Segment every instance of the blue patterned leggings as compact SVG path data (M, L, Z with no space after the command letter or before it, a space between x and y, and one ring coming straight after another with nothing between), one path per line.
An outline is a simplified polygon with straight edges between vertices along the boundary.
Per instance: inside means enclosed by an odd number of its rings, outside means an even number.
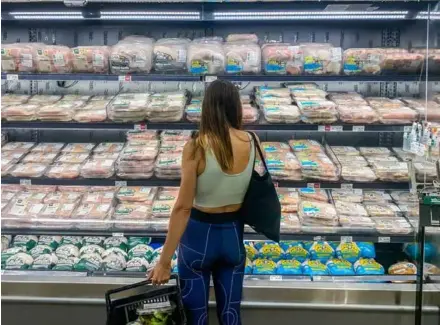
M217 307L218 320L221 325L241 325L240 310L245 261L245 251L243 243L243 226L240 222L212 223L204 222L189 218L188 225L179 245L178 258L178 268L183 300L188 319L188 325L208 325L208 303L211 273L213 278ZM220 219L222 214L215 214L216 218ZM200 212L193 209L192 215Z

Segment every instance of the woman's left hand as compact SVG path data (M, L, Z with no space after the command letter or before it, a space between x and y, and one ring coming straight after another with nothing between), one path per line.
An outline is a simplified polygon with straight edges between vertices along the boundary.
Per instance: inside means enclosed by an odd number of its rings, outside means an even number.
M171 263L165 264L158 262L155 266L153 270L148 274L147 279L153 281L151 282L155 285L159 285L168 283L169 280L171 275Z

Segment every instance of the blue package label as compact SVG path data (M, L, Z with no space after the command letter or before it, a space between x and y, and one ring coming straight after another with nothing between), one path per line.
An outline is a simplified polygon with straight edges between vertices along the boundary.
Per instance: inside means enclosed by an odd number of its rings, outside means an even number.
M327 242L323 241L318 241L313 243L309 250L310 258L312 260L317 260L323 263L325 263L331 258L334 256L334 251L333 249Z
M266 65L265 64L265 68L266 72L286 73L286 62L279 61L274 59L270 59Z
M302 271L304 275L328 275L328 271L326 266L319 261L315 260L308 260L303 263L302 264Z
M201 60L192 60L190 66L190 72L193 74L205 74L208 72L208 68L206 64L206 63Z
M352 263L356 262L361 256L361 251L357 244L354 242L341 242L339 246L337 247L336 252L336 256L340 259L344 259Z
M277 263L277 274L282 275L301 275L302 273L302 269L301 264L299 261L295 260L282 260Z
M341 275L339 276L355 275L355 273L352 265L349 261L341 259L335 258L331 258L326 264L328 270L331 276L332 275Z
M243 71L243 67L238 60L237 60L230 58L229 58L227 62L226 68L226 72L229 73L238 73L242 71Z
M277 265L274 261L266 259L258 259L256 260L255 260L253 264L254 264L253 272L254 274L269 275L276 274Z

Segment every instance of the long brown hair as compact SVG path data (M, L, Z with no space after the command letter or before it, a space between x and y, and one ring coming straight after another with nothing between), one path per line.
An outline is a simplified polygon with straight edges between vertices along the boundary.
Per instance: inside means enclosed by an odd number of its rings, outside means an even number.
M195 153L199 148L203 155L208 148L212 150L216 159L223 171L230 170L233 166L234 160L231 140L229 130L230 128L241 129L242 125L242 107L239 92L233 84L227 81L221 80L216 80L210 84L205 93L202 108L200 130L195 139Z

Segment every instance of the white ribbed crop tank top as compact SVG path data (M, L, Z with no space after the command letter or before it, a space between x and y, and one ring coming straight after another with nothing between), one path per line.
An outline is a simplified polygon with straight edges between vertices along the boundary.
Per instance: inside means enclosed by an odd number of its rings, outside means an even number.
M198 175L196 193L194 203L197 206L209 208L215 208L235 204L240 204L243 202L250 180L253 171L255 155L255 146L252 137L248 134L251 146L248 164L242 172L237 174L228 174L223 171L217 161L214 154L211 150L207 150L205 154L205 168L201 175Z

